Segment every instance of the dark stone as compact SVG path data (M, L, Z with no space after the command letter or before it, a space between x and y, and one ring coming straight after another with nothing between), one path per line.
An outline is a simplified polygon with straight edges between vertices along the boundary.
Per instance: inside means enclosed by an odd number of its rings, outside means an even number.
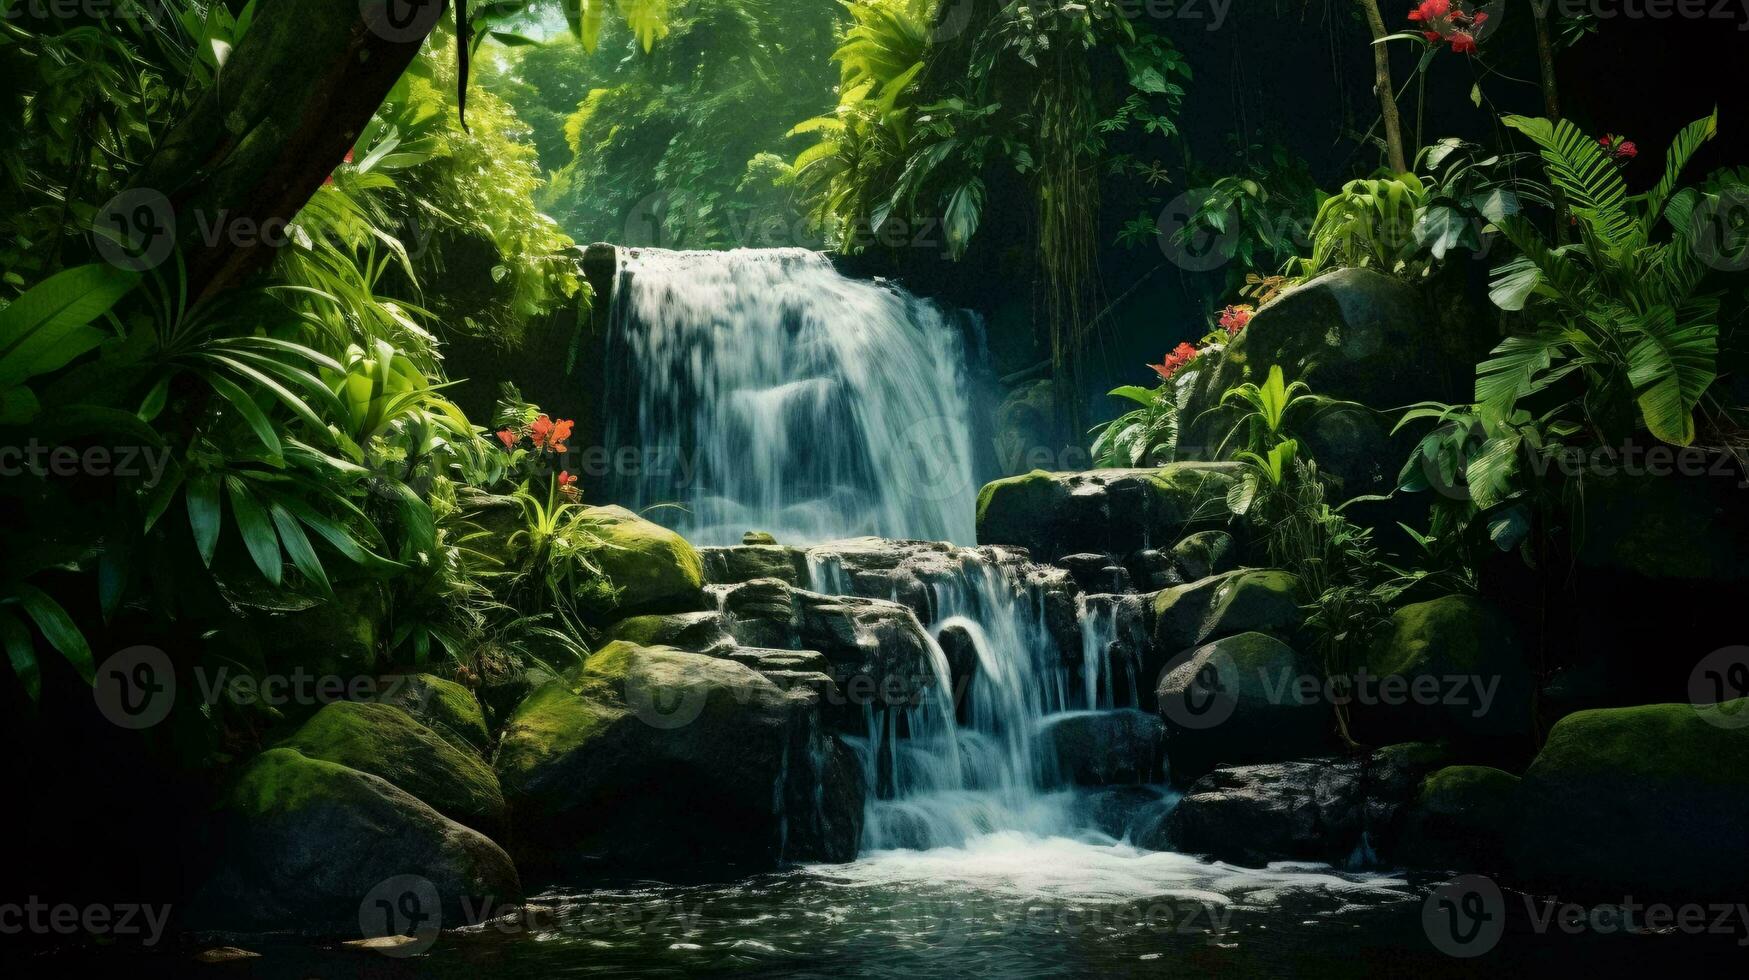
M1121 566L1113 564L1109 557L1099 554L1075 554L1058 559L1054 564L1069 573L1081 592L1089 594L1114 594L1130 591L1129 572Z
M1716 705L1663 704L1579 712L1558 721L1519 785L1509 850L1514 875L1529 884L1585 894L1632 895L1637 899L1710 899L1740 901L1749 872L1749 774L1749 698Z
M1237 463L1173 463L1157 469L1118 469L1063 473L1038 471L989 483L979 492L978 533L980 544L1025 547L1036 561L1050 561L1072 554L1095 552L1125 558L1133 552L1177 542L1187 533L1227 521L1226 493L1240 473Z
M1355 737L1373 743L1421 739L1454 739L1489 741L1526 740L1531 730L1534 683L1515 627L1493 604L1473 596L1448 596L1400 608L1393 616L1391 627L1365 659L1366 683L1375 686L1379 696L1368 699L1360 689L1351 713ZM1392 684L1400 688L1394 696L1387 692Z
M1326 750L1334 724L1333 708L1320 697L1308 697L1300 682L1317 675L1317 665L1274 637L1254 632L1224 638L1194 650L1160 679L1155 698L1167 727L1169 768L1173 782L1184 786L1219 766L1299 758Z
M786 691L761 673L731 660L616 641L561 680L539 689L519 708L502 737L496 761L514 817L514 848L532 866L569 869L608 868L627 873L698 873L703 870L773 868L780 860L848 860L860 836L862 779L853 762L822 729L818 693L798 688Z
M1415 797L1424 774L1443 763L1446 754L1436 746L1412 743L1387 747L1369 755L1316 758L1215 770L1192 785L1167 819L1167 836L1175 848L1249 866L1261 866L1277 860L1315 860L1355 866L1376 864L1395 839L1400 811Z
M1054 762L1061 778L1082 786L1099 786L1117 783L1149 783L1159 781L1163 759L1161 748L1165 730L1159 718L1142 711L1119 709L1107 711L1077 711L1047 717L1040 732L1041 742Z
M382 778L282 748L263 753L247 767L221 803L211 844L216 869L197 894L189 920L193 928L248 932L274 931L355 938L361 935L361 907L385 881L412 874L434 885L443 925L466 923L465 910L520 901L521 883L508 855L483 835L452 820Z

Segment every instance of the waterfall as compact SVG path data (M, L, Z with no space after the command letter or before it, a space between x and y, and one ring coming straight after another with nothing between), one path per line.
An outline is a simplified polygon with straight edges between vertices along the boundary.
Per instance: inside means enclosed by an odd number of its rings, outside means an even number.
M679 252L645 249L627 253L616 292L607 355L608 446L618 501L638 510L671 503L649 513L699 544L733 544L748 530L767 530L791 545L861 535L971 542L977 489L963 331L940 308L889 284L846 279L822 255L802 249Z
M1135 714L1135 667L1118 649L1116 596L1081 597L1078 612L1082 665L1070 667L1049 628L1043 588L1023 575L1024 565L992 560L982 550L955 549L951 561L928 574L928 623L937 689L916 704L882 711L865 704L866 737L856 744L869 785L863 844L866 851L963 845L985 834L1010 832L1039 836L1127 835L1124 827L1095 827L1096 794L1079 790L1059 764L1057 739L1064 734L1060 726L1089 726L1082 745L1107 737L1103 725ZM852 593L852 578L827 545L808 552L810 582L816 590L841 594ZM1166 793L1127 795L1135 810L1120 819L1138 827L1158 825Z

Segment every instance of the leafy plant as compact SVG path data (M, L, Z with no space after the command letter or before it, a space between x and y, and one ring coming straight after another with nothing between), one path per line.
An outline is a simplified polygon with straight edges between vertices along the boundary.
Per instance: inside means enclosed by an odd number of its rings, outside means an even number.
M1626 436L1636 422L1664 442L1687 447L1697 440L1696 418L1717 376L1719 296L1703 289L1709 269L1692 249L1690 230L1696 209L1706 198L1700 189L1678 188L1681 172L1697 150L1717 133L1716 114L1687 125L1670 146L1662 178L1647 194L1631 198L1617 164L1571 122L1511 116L1504 121L1539 146L1548 182L1565 196L1580 241L1551 247L1528 220L1510 216L1499 225L1521 255L1495 269L1492 298L1504 310L1527 310L1537 318L1536 332L1506 339L1477 370L1476 400L1489 417L1508 418L1520 402L1545 395L1567 378L1584 381L1581 390L1565 399L1556 414L1566 435L1584 429L1601 438ZM1665 224L1672 233L1661 242L1653 236Z

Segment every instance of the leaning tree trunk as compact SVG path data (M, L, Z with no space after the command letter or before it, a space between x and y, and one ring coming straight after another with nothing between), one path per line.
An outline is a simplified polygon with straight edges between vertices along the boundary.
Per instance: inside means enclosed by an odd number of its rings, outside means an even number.
M1379 101L1389 160L1393 173L1402 174L1408 170L1401 130L1401 125L1391 73L1388 46L1381 42L1387 33L1377 0L1361 0L1373 40L1375 75L1374 85Z
M188 296L197 301L235 286L270 263L285 224L300 210L344 156L418 52L447 5L447 0L262 0L254 24L227 59L216 80L175 125L131 185L160 192L171 202L188 275Z

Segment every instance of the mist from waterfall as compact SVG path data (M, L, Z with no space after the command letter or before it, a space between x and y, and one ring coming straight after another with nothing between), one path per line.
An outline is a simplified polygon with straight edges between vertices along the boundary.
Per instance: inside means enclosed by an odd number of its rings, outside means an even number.
M788 545L861 535L972 542L976 479L967 368L968 354L960 326L937 306L889 284L845 279L822 254L800 249L679 252L646 249L625 253L608 341L608 448L614 450L618 501L672 526L700 545L738 543L746 530L768 531Z

